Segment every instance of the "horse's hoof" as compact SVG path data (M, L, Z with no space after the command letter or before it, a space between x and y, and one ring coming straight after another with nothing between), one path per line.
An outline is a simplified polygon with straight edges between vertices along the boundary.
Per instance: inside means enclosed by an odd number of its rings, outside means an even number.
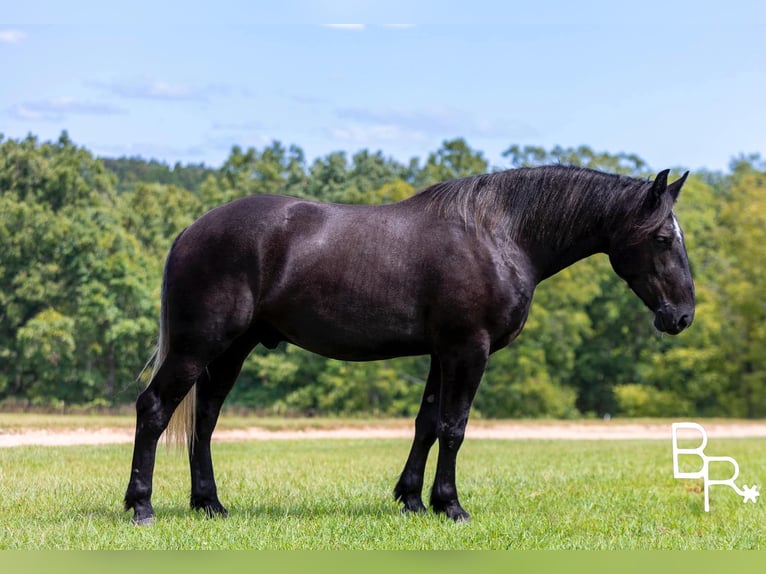
M403 507L401 509L401 513L404 515L422 514L426 513L427 509L420 500L412 500L404 503Z
M439 514L444 514L455 522L458 523L465 523L471 521L471 515L458 504L453 504L443 507L434 506L434 511Z
M453 514L447 513L448 517L452 519L455 523L466 523L471 521L471 515L467 512L461 509L460 511Z
M219 502L217 500L212 502L199 502L192 500L191 506L192 510L196 510L198 512L202 512L209 518L227 518L229 515L229 511Z
M134 526L150 526L154 524L155 520L155 516L148 516L140 518L134 516L131 522Z
M227 509L220 505L219 506L213 507L208 506L198 510L203 511L206 517L210 519L215 519L217 518L224 519L228 517L228 513Z

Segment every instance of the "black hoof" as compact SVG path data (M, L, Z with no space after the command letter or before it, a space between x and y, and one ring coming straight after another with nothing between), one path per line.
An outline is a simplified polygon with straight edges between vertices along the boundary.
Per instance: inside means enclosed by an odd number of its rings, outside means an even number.
M193 500L190 505L192 509L202 512L209 518L224 518L228 517L228 511L218 500L202 502Z
M466 522L471 522L471 515L467 512L461 508L457 509L459 510L453 512L447 511L447 516L457 523Z
M203 511L207 518L213 519L214 518L219 518L223 519L228 517L228 510L224 507L219 505L218 507L207 506L196 510Z
M136 497L127 492L124 501L124 507L125 511L133 510L134 515L131 521L132 524L138 526L146 526L154 523L154 513L152 505L146 502L139 502Z
M457 503L453 503L441 506L434 504L434 511L440 514L444 514L455 522L469 522L471 518L470 514L466 511Z
M420 493L420 489L411 488L406 488L399 482L394 489L394 495L395 499L403 504L401 512L404 514L418 513L422 513L426 512L426 508L423 503Z
M155 521L155 517L153 516L140 517L134 516L130 522L135 526L140 526L140 527L153 525Z
M401 514L421 514L426 512L427 510L420 498L414 499L404 501L406 500L400 500L403 502L403 506L401 510Z

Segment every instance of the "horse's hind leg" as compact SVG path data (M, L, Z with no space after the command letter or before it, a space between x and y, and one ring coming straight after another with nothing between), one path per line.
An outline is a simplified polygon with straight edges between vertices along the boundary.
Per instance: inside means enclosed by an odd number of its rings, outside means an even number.
M153 521L154 513L151 503L153 473L158 439L166 427L173 412L203 371L205 363L197 357L170 352L150 384L138 398L136 402L137 421L130 481L125 496L125 510L134 509L133 523L138 524L148 524Z
M257 338L249 332L235 340L229 349L211 363L197 382L197 401L195 435L195 440L190 446L191 491L190 502L191 508L204 511L208 516L227 516L228 512L218 499L211 454L210 441L223 403L237 378L245 359L257 342Z
M441 373L438 359L432 356L430 370L425 387L421 404L415 423L415 435L409 456L401 475L394 489L395 498L403 504L402 512L425 512L426 509L422 501L422 490L426 463L429 452L437 437L437 432L439 405L439 397L441 382Z

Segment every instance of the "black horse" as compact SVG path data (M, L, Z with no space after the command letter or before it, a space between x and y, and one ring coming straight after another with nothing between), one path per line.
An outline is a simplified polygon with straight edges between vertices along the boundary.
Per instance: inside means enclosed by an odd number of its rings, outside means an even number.
M330 358L359 361L428 354L431 362L409 457L393 493L407 512L425 511L421 496L427 455L437 438L439 442L437 469L429 501L433 509L457 521L470 518L459 502L455 481L456 461L472 402L490 354L508 345L523 328L536 284L575 262L598 252L606 253L616 271L654 314L655 328L676 335L693 321L695 298L683 237L672 208L688 173L668 186L668 170L649 181L572 167L552 166L512 170L438 183L401 202L379 206L325 204L281 196L249 196L208 212L179 235L169 253L164 273L159 344L152 381L136 401L137 421L131 477L125 497L125 510L133 508L136 525L153 522L152 479L157 442L183 398L190 408L179 408L175 417L188 438L191 473L191 506L212 516L228 514L217 496L210 451L211 436L223 402L250 351L259 343L271 349L283 340Z

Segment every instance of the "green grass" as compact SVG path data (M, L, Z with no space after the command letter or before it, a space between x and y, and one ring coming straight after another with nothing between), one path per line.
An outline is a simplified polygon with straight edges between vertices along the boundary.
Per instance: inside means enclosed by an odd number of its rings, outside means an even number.
M153 527L135 528L121 508L130 465L131 446L0 448L0 549L609 549L766 549L766 506L763 500L747 505L727 487L712 487L711 513L704 513L701 480L685 481L673 479L670 441L466 441L457 465L462 504L475 516L469 524L454 524L429 512L421 516L402 516L390 494L408 450L408 441L359 439L214 444L220 496L231 512L227 520L210 520L188 510L188 465L182 455L159 449L153 500L158 519ZM734 456L742 471L737 484L766 484L766 443L762 439L711 440L707 453ZM430 464L426 480L434 475Z

